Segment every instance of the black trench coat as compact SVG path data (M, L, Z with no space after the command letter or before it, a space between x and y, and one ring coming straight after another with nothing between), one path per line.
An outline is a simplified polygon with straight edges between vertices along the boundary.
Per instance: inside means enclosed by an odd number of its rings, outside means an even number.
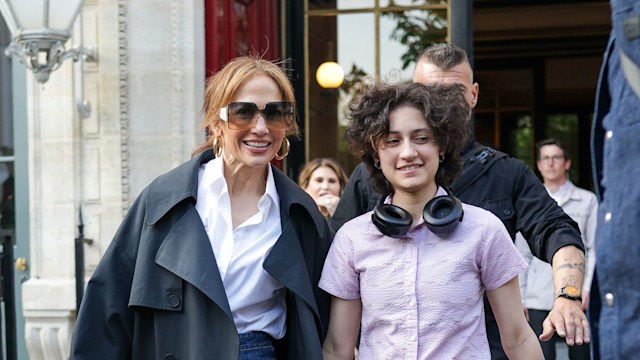
M134 202L87 286L72 339L71 359L238 359L239 340L215 258L202 222L195 208L199 167L213 158L210 149L154 180ZM280 201L282 234L263 264L264 269L287 288L287 335L276 343L278 359L322 359L321 347L328 325L330 300L328 294L317 287L331 238L329 228L314 201L295 183L275 167L273 172Z

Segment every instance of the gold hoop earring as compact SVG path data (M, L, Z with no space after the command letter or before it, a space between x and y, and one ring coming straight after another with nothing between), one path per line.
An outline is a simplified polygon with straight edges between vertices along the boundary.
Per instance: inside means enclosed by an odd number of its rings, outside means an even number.
M221 137L217 136L215 136L213 142L212 148L216 158L218 158L222 157L223 147L223 140Z
M286 138L284 138L283 143L284 147L283 145L282 155L278 155L276 152L275 159L277 160L281 160L285 158L289 153L290 149L290 143L288 139Z

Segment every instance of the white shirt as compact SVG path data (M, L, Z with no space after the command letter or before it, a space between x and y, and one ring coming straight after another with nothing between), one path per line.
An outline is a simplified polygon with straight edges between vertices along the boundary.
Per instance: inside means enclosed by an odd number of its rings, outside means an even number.
M565 203L570 195L571 186L569 185L571 181L567 180L563 185L559 186L555 192L552 192L549 187L548 188L545 184L545 187L548 192L548 193L559 205L560 206Z
M271 167L269 165L265 192L258 202L258 212L241 224L234 231L232 220L230 198L226 181L223 174L223 162L220 157L200 166L196 208L208 235L215 257L238 333L244 333L252 331L264 331L276 339L284 337L286 331L285 324L286 308L284 287L264 270L263 265L265 259L282 233L279 204L279 197L276 189Z

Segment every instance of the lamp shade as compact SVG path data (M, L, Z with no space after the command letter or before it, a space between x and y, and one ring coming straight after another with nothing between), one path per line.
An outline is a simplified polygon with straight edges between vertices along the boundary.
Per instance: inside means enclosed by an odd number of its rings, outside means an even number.
M40 33L47 31L69 38L73 24L82 6L83 0L0 0L0 10L13 36L18 38L25 35L36 32Z
M335 62L330 61L322 63L318 68L316 72L316 79L319 85L324 88L337 88L341 85L344 80L344 72L341 66Z
M39 82L44 83L49 79L50 73L58 68L65 59L72 58L76 60L83 55L94 58L92 53L84 48L80 48L69 50L65 50L65 44L71 36L72 28L75 20L81 10L83 0L0 0L0 11L12 34L12 42L5 50L6 56L14 56L31 69Z

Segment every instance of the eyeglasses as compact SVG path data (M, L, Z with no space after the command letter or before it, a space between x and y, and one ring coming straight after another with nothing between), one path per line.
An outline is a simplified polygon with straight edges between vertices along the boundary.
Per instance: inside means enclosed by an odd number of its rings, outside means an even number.
M559 161L565 158L564 157L563 155L555 155L551 156L544 156L540 158L541 161L545 161L545 162L549 160L558 161Z
M292 102L271 102L267 103L264 109L260 110L255 103L249 102L233 102L220 109L219 114L220 118L228 123L228 129L237 130L247 130L254 126L258 113L262 114L268 128L274 130L279 130L286 129L288 122L292 120L294 111Z

